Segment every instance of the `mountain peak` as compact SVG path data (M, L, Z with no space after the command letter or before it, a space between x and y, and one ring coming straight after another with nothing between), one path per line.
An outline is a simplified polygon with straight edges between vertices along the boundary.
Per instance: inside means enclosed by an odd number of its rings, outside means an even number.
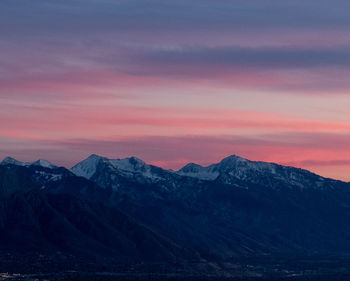
M136 157L132 156L132 157L121 159L113 159L109 160L110 164L115 168L119 169L120 170L131 172L135 172L139 170L144 170L148 165L142 160Z
M97 167L98 163L103 160L108 160L107 158L100 156L96 154L91 154L91 155L71 168L71 170L75 175L83 177L89 179L95 174Z
M40 159L36 161L31 164L31 165L36 166L40 166L46 168L54 168L58 167L54 165L48 161L43 159Z
M147 165L144 161L134 156L133 156L129 158L125 158L128 159L129 163L135 166L142 166Z
M27 163L19 161L14 158L7 156L9 157L4 158L4 159L0 164L3 165L7 165L9 164L21 166L25 166Z
M8 165L8 164L20 166L27 166L25 167L34 166L38 166L46 168L55 168L58 167L52 164L48 161L43 159L40 159L34 162L23 162L19 161L14 158L10 157L6 157L0 164L1 165Z
M90 179L94 175L97 170L97 165L102 162L115 168L120 170L129 171L135 171L140 169L144 169L147 165L145 162L138 158L133 156L129 158L119 159L111 159L94 154L92 154L87 158L73 167L71 170L74 174Z
M92 160L105 159L105 157L95 154L92 154L85 159L86 160Z
M146 163L144 161L139 158L135 157L136 156L132 156L128 158L126 158L132 161L143 163Z
M213 165L206 167L204 167L198 164L193 163L189 163L179 170L176 172L180 175L188 176L197 178L205 180L213 180L217 178L219 174L218 172L212 169Z
M224 163L241 162L252 162L249 160L236 155L231 155L230 156L223 158L220 162L220 163Z
M203 168L201 165L194 163L189 163L187 164L179 170L177 171L180 172L187 173L192 172L196 172Z
M107 170L113 173L115 178L122 177L132 178L136 177L139 179L150 181L151 180L157 180L161 178L159 174L160 171L164 171L163 169L150 165L146 163L142 160L134 156L126 158L111 159L92 154L86 159L79 163L74 166L71 170L75 175L84 177L90 180L94 175Z

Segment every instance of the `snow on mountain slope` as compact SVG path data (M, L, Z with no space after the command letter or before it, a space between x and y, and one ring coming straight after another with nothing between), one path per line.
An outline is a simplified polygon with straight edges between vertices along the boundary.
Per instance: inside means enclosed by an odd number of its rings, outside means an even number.
M334 181L322 177L303 169L279 165L274 163L251 161L244 158L233 155L225 158L218 163L204 167L193 163L188 164L178 171L175 172L150 165L135 157L120 159L110 159L93 154L86 159L74 166L71 170L74 174L89 179L98 174L101 186L111 186L116 189L119 185L119 180L124 177L129 179L134 182L143 183L157 183L161 182L168 188L177 190L178 182L189 177L197 180L214 181L230 185L237 185L237 180L273 188L325 188L332 188Z
M104 169L109 169L117 173L126 177L141 176L145 178L151 179L155 179L159 178L155 170L160 169L160 168L147 164L141 160L135 157L133 157L122 159L110 159L100 156L93 154L86 159L74 166L71 170L75 175L84 177L88 179L92 178L98 169L100 165Z
M191 163L189 163L177 172L180 175L184 176L188 176L205 180L214 180L219 176L219 172L215 170L215 168L213 165L206 167L201 166L197 164Z
M97 167L98 163L101 161L108 161L108 159L97 155L96 154L92 154L86 159L80 162L73 167L71 169L71 173L72 171L75 175L83 177L89 179L95 174Z
M23 162L19 161L11 157L6 157L0 164L1 165L9 165L7 164L22 166L29 166L30 164L31 163Z
M56 168L58 167L52 164L48 161L46 160L40 159L34 162L25 162L19 161L11 157L6 157L0 164L1 165L7 165L12 164L10 165L25 166L39 166L45 168L49 168L51 169Z
M43 159L40 159L30 164L33 166L40 166L45 168L49 168L51 169L56 168L58 167L52 164L48 161Z
M178 175L187 176L208 180L219 180L224 183L228 184L232 183L234 179L237 179L257 184L274 187L285 186L295 186L301 188L307 187L322 188L324 184L324 178L305 170L297 168L279 165L273 163L252 161L233 155L223 159L221 162L204 167L192 163L185 166L181 169L177 171Z
M221 173L228 172L235 173L249 169L253 170L257 170L262 168L260 164L261 163L257 164L246 159L233 155L223 159L221 162L204 167L197 164L192 163L188 164L176 172L179 174L185 176L189 176L198 178L202 179L213 180L217 179ZM260 162L264 164L270 164L266 163Z
M83 177L87 179L92 179L97 173L102 186L111 186L117 189L122 178L133 182L153 184L161 182L165 189L177 190L177 186L181 185L180 181L188 181L188 177L194 180L214 181L231 185L237 185L237 180L274 188L317 188L321 189L325 188L330 189L334 184L334 180L327 179L305 170L271 163L252 161L233 155L225 158L218 163L204 167L193 163L188 164L176 172L150 165L135 157L120 159L111 159L93 154L86 159L74 166L71 170L75 175ZM53 170L58 167L49 162L41 159L31 163L27 162L22 162L10 157L6 157L0 164L1 165L13 165L31 167L40 167Z

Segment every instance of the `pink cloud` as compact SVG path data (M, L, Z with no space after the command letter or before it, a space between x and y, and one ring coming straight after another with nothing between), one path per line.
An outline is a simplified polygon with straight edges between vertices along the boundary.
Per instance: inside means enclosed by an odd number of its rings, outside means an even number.
M72 133L87 137L98 132L100 138L112 135L120 135L120 128L123 128L124 135L131 134L138 128L140 134L152 128L151 132L163 135L173 135L180 132L189 134L195 130L206 133L210 135L223 134L229 130L245 130L259 132L332 132L350 132L350 124L346 122L336 122L316 121L298 117L273 113L236 110L205 109L189 108L144 107L109 105L96 106L92 104L83 106L55 107L50 107L11 105L0 112L0 116L5 125L0 128L0 133L4 136L18 137L27 135L32 136L67 136Z

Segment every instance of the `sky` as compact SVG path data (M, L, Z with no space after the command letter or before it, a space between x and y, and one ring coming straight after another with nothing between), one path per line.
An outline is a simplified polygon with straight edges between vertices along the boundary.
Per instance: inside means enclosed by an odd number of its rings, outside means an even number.
M350 16L350 0L295 0L291 1L271 0L16 0L0 0L0 158L11 156L23 161L32 161L43 158L59 165L70 167L93 153L113 158L136 156L147 162L166 168L178 169L190 161L207 166L233 154L253 160L274 162L304 168L325 176L350 181Z

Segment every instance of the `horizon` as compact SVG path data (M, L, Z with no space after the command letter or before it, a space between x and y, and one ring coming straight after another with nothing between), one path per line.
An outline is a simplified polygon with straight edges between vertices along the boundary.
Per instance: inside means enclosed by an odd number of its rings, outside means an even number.
M0 279L25 280L161 280L165 281L272 280L350 280L350 0L215 0L0 0Z
M249 159L299 167L327 177L350 181L350 83L348 78L350 73L350 20L347 12L350 2L343 0L336 0L331 3L319 0L283 2L277 0L227 1L122 0L118 1L100 0L77 0L47 1L5 0L0 3L1 58L0 67L0 159L9 155L27 161L34 158L44 158L68 167L92 151L103 155L123 157L134 155L165 168L176 168L188 162L209 164L233 153Z
M285 163L281 163L265 161L248 159L249 158L242 157L236 154L232 154L224 157L215 162L199 163L191 161L182 164L182 165L175 168L169 167L165 167L161 165L157 164L157 162L150 162L146 160L139 157L133 155L121 158L112 157L108 157L103 155L95 154L97 153L93 153L80 160L75 161L71 166L61 165L53 161L43 158L37 158L34 160L29 160L23 161L11 156L7 156L0 161L0 164L6 160L11 159L23 163L28 164L32 164L41 160L43 161L47 161L51 164L57 167L62 167L66 169L71 170L75 166L80 163L89 159L90 157L95 156L102 158L105 158L109 160L122 160L127 159L134 158L138 159L142 161L146 164L156 166L169 171L177 172L181 169L190 164L194 164L203 167L207 167L213 165L218 164L222 161L227 158L234 157L240 158L246 160L250 162L258 162L274 164L287 167L302 169L320 176L324 178L328 178L340 181L349 182L345 180L324 176L312 170L306 169Z

